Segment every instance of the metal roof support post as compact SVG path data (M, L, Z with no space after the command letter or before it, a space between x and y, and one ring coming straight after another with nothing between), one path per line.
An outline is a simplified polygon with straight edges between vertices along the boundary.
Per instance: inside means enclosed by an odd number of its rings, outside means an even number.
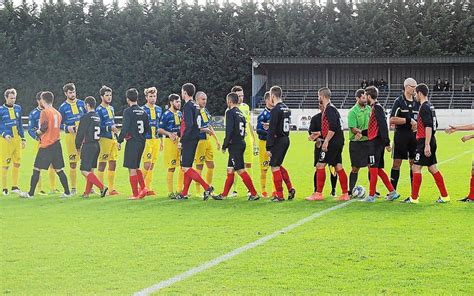
M455 89L455 70L453 65L452 68L452 86L451 90L454 91Z
M256 83L255 82L254 63L252 63L252 88L251 105L251 106L252 111L255 107L255 98L256 94L255 87Z
M326 79L325 78L326 82L326 86L328 89L329 85L329 75L328 66L326 65L325 69L325 73Z
M391 89L391 67L388 67L387 71L387 75L388 79L387 80L389 93Z

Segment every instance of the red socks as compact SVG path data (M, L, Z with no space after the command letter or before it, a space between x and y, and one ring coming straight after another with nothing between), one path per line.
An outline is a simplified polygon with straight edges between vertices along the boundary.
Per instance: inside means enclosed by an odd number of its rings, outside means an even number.
M253 196L257 195L257 193L252 181L249 175L245 170L240 176L242 179L247 188L250 192L251 195ZM281 184L280 187L282 187ZM290 184L291 186L291 183Z
M283 179L281 171L282 170L272 171L274 185L275 187L276 192L275 193L277 197L282 198L283 198L283 192L282 181Z
M341 169L341 170L337 172L339 178L340 184L342 191L343 194L348 193L348 180L347 175L344 170L345 169Z
M141 191L142 190L146 187L143 175L141 171L142 170L137 169L136 172L137 170L137 179L140 186Z
M370 185L369 194L370 196L374 196L375 195L377 182L378 176L378 168L372 167L371 166L369 170L370 176Z
M138 179L137 175L133 175L135 176L130 176L129 178L132 190L133 196L136 197L137 197L139 193L138 188Z
M227 173L227 177L225 183L224 190L222 194L222 196L227 197L230 190L234 182L234 173Z
M474 200L474 174L471 174L470 185L470 192L468 196L469 199Z
M415 173L414 171L413 176L413 180L411 197L414 199L418 199L419 195L419 190L421 186L422 180L422 174L420 173Z
M393 186L390 181L389 177L388 176L383 168L379 168L378 171L378 175L382 180L387 189L391 192L395 190Z
M438 171L437 173L433 174L434 179L442 197L447 197L448 195L448 193L444 183L444 180L440 172Z
M209 189L210 186L202 179L201 175L199 175L193 168L189 168L184 174L184 184L183 188L182 195L187 195L188 193L189 187L192 181L198 182L205 190Z
M324 187L326 176L326 172L325 168L317 168L317 191L318 193L322 193Z
M192 180L199 183L204 189L205 190L209 189L210 186L204 181L200 174L196 172L193 168L190 168L186 173L191 179Z
M280 169L283 180L284 181L286 185L288 190L293 189L293 187L287 170L282 166L280 166Z
M93 185L97 186L100 190L104 190L104 186L102 182L100 182L100 181L94 173L89 173L86 178L86 180L87 180L85 193L88 194L90 193Z

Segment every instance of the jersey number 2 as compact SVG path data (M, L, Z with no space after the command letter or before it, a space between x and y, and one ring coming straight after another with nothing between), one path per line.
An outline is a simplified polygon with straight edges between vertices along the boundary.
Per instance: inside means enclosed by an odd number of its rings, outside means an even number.
M94 129L94 138L95 140L99 140L100 138L100 128L99 126L95 126Z

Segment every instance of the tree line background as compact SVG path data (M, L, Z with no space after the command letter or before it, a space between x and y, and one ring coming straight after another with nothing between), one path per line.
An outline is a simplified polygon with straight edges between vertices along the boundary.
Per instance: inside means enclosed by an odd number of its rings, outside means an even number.
M330 0L323 6L301 1L277 3L270 1L259 4L248 2L238 5L226 3L221 5L211 3L206 5L180 3L170 0L141 3L131 0L122 8L115 4L108 6L99 1L89 5L79 0L72 3L45 3L40 6L24 3L16 8L8 0L0 13L0 89L15 87L19 93L18 98L26 113L36 105L34 97L38 90L52 90L58 103L63 100L61 86L67 82L75 82L80 99L90 94L99 99L98 89L105 84L114 89L114 104L119 114L124 106L124 95L126 88L135 87L141 92L141 101L144 103L143 88L155 85L159 90L158 103L165 106L169 93L179 93L181 84L191 82L208 94L208 107L213 114L223 114L225 107L224 98L233 85L242 85L246 92L246 101L251 97L251 56L419 56L474 55L474 28L473 5L470 0L442 1L378 1L353 5L340 0L335 4Z

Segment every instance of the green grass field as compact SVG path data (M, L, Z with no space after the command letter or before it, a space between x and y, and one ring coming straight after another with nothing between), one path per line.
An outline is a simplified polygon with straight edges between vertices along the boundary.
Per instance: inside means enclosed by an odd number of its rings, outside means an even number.
M307 202L303 198L312 193L313 147L306 139L306 133L292 133L292 143L285 162L297 191L296 200L277 204L265 200L246 202L244 187L239 178L240 197L222 201L203 201L198 197L185 201L170 201L165 196L166 187L161 155L155 173L155 188L161 195L140 201L126 200L130 193L127 170L119 169L117 177L118 190L124 195L101 199L95 196L87 200L78 197L62 200L56 195L25 200L13 195L0 198L1 268L0 283L1 293L18 295L73 294L110 294L129 295L167 279L268 235L315 213L340 204L329 197L323 202ZM419 205L411 205L381 200L373 204L353 202L274 238L229 260L159 291L165 294L431 294L472 294L474 287L473 212L473 205L454 201L468 193L474 143L461 143L462 133L448 136L438 132L438 159L452 202L448 204L434 204L439 194L432 178L425 169ZM27 190L35 152L33 142L29 141L22 165L21 188ZM219 193L224 183L226 155L219 152L216 156L215 187ZM404 164L399 187L402 198L410 195L408 167ZM358 183L367 187L367 170L362 169ZM258 168L253 168L254 183L259 188ZM347 146L344 157L346 172L350 169ZM83 178L79 176L79 192L83 190ZM386 154L387 172L392 163ZM379 191L384 194L383 185L379 181ZM328 180L325 191L328 195L330 187Z

